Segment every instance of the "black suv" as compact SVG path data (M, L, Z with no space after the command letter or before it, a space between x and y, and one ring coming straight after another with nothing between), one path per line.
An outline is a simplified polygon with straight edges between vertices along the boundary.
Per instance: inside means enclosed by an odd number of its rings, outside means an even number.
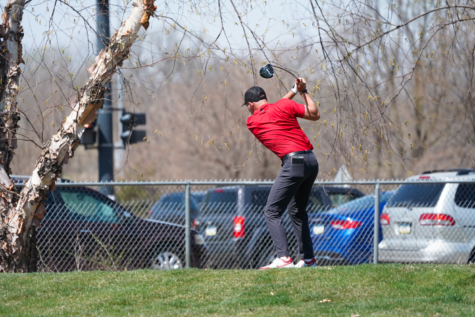
M271 187L272 186L235 186L210 189L204 198L200 216L201 226L209 252L208 264L214 267L229 268L256 268L266 264L275 259L275 251L265 221L263 213ZM365 195L360 191L352 188L329 186L313 186L307 209L309 214L313 214L323 212ZM284 225L289 235L289 247L295 260L298 256L298 249L289 218L285 212L283 219Z

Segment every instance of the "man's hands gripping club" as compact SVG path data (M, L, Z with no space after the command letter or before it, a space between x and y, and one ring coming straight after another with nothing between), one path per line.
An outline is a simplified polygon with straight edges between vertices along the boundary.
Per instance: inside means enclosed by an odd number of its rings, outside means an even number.
M318 109L314 101L310 97L306 90L306 82L304 78L298 78L292 88L283 98L289 99L293 99L293 97L298 93L296 92L300 92L305 102L306 106L305 116L302 118L312 121L316 121L320 119L320 114Z

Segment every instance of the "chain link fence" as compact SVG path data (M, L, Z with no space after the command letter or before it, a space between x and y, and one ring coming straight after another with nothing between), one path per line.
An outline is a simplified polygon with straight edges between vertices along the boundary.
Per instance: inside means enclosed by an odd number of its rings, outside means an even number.
M159 269L175 269L189 267L216 269L255 269L272 262L276 255L264 218L264 210L272 183L264 181L208 182L185 182L87 183L60 182L56 184L56 190L50 193L46 202L46 215L37 231L38 267L40 271ZM475 178L437 180L425 175L408 181L371 181L340 183L327 182L315 184L308 203L309 226L318 265L350 265L385 262L398 263L472 263L475 259ZM295 264L300 260L300 253L293 233L292 220L284 212L283 223L287 231L290 252ZM105 186L113 187L114 195L109 197L100 193Z

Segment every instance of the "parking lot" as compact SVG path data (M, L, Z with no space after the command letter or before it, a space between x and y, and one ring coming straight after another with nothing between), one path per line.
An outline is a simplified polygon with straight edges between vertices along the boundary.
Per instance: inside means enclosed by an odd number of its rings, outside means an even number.
M114 190L114 197L101 194L102 183L80 183L62 182L48 197L42 226L37 232L38 256L38 270L43 271L101 270L126 270L143 268L162 269L177 269L186 267L255 269L272 261L275 255L263 214L272 182L189 182L109 183ZM475 230L475 186L472 171L458 170L441 173L429 173L415 176L403 182L383 181L342 184L328 182L315 185L307 208L315 255L319 265L352 265L368 263L450 263L465 264L474 262ZM283 221L290 241L290 249L295 262L301 259L289 219L285 216Z

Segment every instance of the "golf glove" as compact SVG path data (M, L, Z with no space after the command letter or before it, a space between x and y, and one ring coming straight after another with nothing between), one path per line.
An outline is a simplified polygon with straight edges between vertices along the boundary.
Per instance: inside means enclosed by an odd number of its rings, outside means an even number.
M297 94L298 92L296 84L294 82L294 84L291 90L294 94Z

